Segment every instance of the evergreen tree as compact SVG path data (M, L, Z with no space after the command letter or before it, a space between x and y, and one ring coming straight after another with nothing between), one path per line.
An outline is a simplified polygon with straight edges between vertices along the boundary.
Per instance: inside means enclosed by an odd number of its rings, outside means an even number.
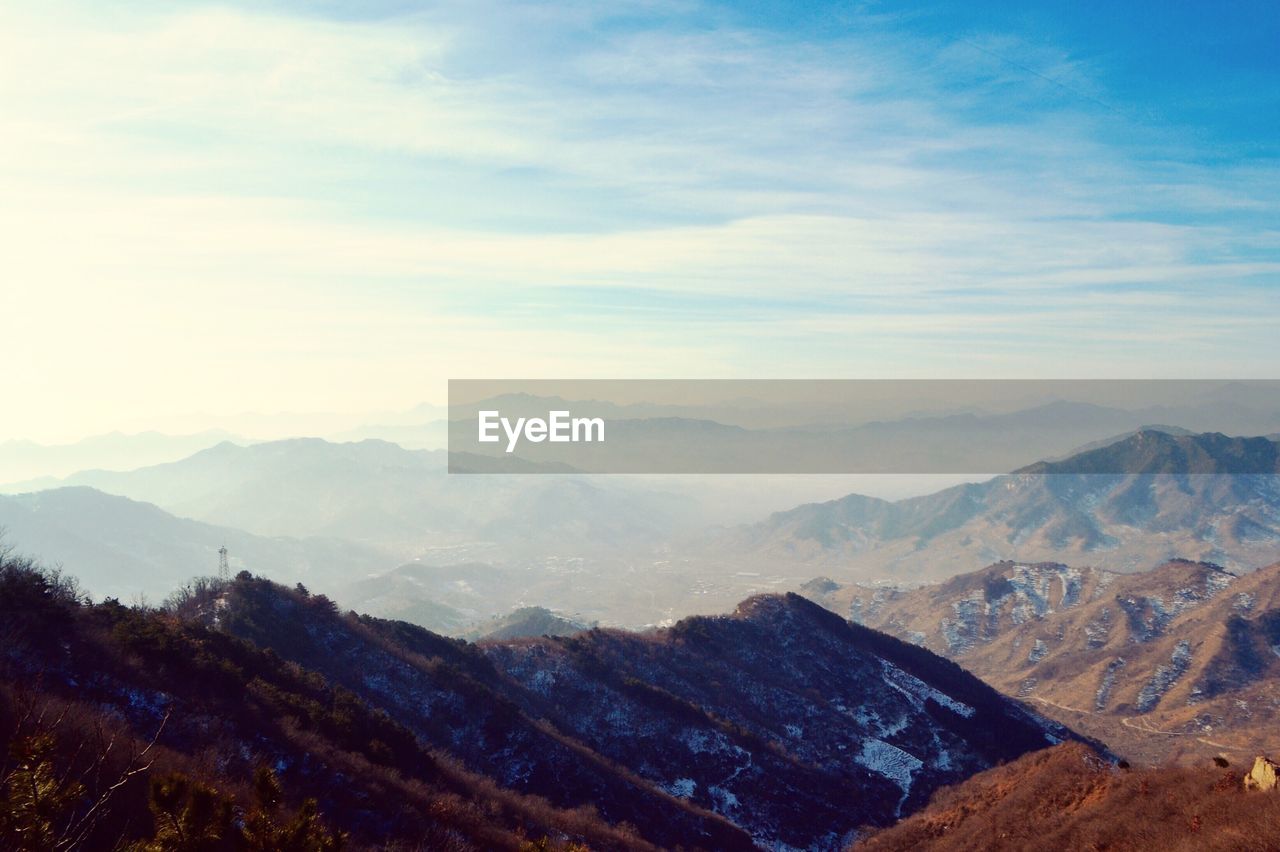
M331 833L320 820L317 803L313 798L305 800L292 818L282 823L281 805L283 794L279 779L271 769L265 766L258 769L254 778L254 806L245 819L243 837L248 849L254 852L337 852L345 846L345 835Z
M86 790L78 781L59 777L51 758L56 744L52 734L45 733L16 739L9 750L13 768L6 777L0 795L0 847L26 852L42 852L58 848L61 831L71 820Z
M155 832L152 839L134 845L135 852L215 852L232 848L233 826L233 814L231 802L210 787L192 781L182 775L175 774L151 780L151 808L155 822Z

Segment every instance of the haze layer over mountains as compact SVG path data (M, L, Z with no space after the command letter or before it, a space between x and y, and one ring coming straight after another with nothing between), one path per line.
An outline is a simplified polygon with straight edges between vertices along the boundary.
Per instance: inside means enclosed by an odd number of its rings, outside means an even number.
M384 439L337 443L313 437L243 444L222 441L177 460L126 470L85 470L57 480L54 487L0 495L0 520L10 545L77 568L87 587L97 595L162 597L185 578L215 569L218 549L226 544L233 569L262 569L283 582L303 582L361 610L404 618L447 632L464 632L521 607L546 607L572 621L637 626L667 622L692 612L722 612L752 593L793 590L819 574L846 583L917 584L972 571L1001 559L1066 562L1117 571L1143 570L1172 558L1203 559L1241 573L1273 560L1280 533L1280 498L1273 440L1193 433L1177 425L1126 431L1022 460L1021 471L954 485L955 476L844 477L758 476L449 475L443 450L407 449ZM900 421L863 425L909 443L961 423L1063 438L1063 428L1038 431L1034 424L1073 422L1072 437L1176 412L1170 407L1134 412L1059 401L1013 413L914 414ZM1182 406L1183 416L1201 420L1215 406L1261 427L1280 421L1263 403L1217 398ZM623 412L638 424L707 412L691 408L630 406ZM745 423L773 423L757 408L738 406ZM555 401L521 397L520 405L542 407ZM849 491L860 483L890 499Z

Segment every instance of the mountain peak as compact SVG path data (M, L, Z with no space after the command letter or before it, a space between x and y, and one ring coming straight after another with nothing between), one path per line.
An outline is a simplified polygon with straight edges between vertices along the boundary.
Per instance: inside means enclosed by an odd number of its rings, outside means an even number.
M1111 444L1088 450L1055 462L1044 461L1016 470L1018 474L1238 474L1280 472L1280 444L1265 437L1231 437L1220 433L1174 434L1156 429L1148 428L1139 430Z
M734 610L733 618L770 626L788 623L792 623L797 619L807 621L813 626L821 626L844 625L843 619L805 597L793 592L781 594L766 593L754 595L741 602Z

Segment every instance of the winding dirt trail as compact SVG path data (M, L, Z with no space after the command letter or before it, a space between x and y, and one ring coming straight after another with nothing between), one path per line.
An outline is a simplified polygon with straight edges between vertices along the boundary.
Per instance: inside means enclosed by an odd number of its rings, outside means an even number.
M1157 728L1147 719L1135 717L1122 717L1119 722L1127 728L1149 734L1178 737L1193 737L1196 741L1215 748L1234 751L1241 751L1237 747L1217 742L1189 732L1170 731ZM1100 717L1104 715L1093 711L1064 705L1042 697L1030 696L1031 700L1041 704L1070 712Z

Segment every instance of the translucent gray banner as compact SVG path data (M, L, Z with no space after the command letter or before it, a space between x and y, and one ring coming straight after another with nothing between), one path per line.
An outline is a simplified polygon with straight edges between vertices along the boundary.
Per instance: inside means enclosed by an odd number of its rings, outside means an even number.
M838 474L888 473L1255 474L1280 472L1280 380L454 380L449 382L449 468L451 473Z

